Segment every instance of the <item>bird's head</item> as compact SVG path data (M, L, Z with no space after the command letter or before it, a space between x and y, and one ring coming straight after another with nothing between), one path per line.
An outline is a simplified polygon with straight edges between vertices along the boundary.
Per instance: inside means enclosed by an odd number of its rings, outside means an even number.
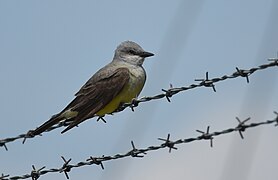
M154 54L143 50L143 48L136 43L131 41L124 41L116 48L114 58L113 60L119 60L124 61L131 64L141 66L143 63L146 57L149 57L154 55Z

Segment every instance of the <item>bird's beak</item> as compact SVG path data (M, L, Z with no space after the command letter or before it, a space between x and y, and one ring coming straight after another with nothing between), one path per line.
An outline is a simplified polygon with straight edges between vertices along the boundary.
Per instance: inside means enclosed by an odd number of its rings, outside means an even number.
M140 53L139 56L142 57L146 58L147 57L154 56L154 54L146 51L144 51Z

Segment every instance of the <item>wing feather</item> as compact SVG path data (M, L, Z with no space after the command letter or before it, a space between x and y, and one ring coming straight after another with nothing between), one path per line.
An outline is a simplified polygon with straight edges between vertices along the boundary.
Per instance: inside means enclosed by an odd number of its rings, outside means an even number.
M64 130L63 129L62 134L85 120L93 117L96 113L107 105L113 98L119 94L129 80L129 70L126 68L119 68L112 72L106 75L102 75L102 78L100 78L96 81L92 78L76 93L76 97L62 112L70 109L72 111L77 111L78 115L72 119L72 123Z

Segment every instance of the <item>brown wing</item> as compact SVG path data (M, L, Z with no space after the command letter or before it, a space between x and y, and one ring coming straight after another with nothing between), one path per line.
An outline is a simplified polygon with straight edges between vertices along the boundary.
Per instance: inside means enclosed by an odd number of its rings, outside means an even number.
M126 68L118 68L112 73L101 78L97 81L91 80L92 83L90 83L90 80L84 85L76 95L76 97L63 111L70 109L73 111L77 111L78 115L72 119L72 123L64 130L63 129L62 134L87 119L91 118L100 110L104 107L116 96L117 96L122 89L129 80L129 70Z

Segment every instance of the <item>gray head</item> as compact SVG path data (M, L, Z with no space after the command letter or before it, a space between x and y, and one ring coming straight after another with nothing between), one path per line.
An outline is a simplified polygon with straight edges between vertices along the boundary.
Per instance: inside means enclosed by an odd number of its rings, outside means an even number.
M143 48L136 43L131 41L124 41L116 48L114 57L113 61L118 61L118 60L127 62L128 63L141 66L143 63L145 58L148 57L153 56L154 54L143 50Z

